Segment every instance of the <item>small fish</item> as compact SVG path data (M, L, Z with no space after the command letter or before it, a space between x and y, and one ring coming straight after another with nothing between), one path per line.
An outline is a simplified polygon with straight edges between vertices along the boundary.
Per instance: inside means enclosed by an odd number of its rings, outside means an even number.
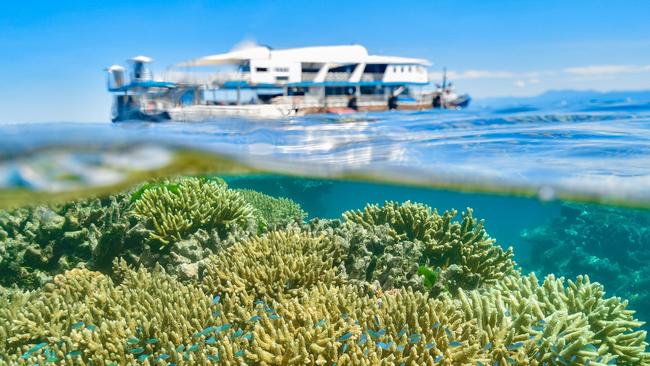
M377 336L379 336L379 337L384 335L386 334L386 330L383 328L381 329L380 330L376 332Z
M249 320L251 322L256 322L260 320L261 320L261 316L257 315L252 316Z
M448 338L453 338L453 333L446 327L445 326L444 330Z
M244 350L240 350L236 352L235 352L234 356L237 357L242 357L244 354Z
M143 354L138 357L138 361L143 362L151 356L147 354Z
M91 325L86 326L86 329L90 331L92 331L97 328L97 326L93 324L89 324Z
M279 315L275 314L271 314L270 316L269 314L269 318L272 320L277 320L281 318Z
M516 363L516 362L513 358L509 357L506 358L506 359L509 364L515 365Z
M128 343L132 344L136 344L140 342L141 341L137 338L132 337L127 340Z
M510 309L507 309L504 311L504 315L508 317L512 316L511 315L510 311L508 310Z
M84 322L82 321L78 321L80 322L77 322L73 324L72 325L72 329L79 329L84 326Z
M417 334L411 334L409 337L409 342L412 343L416 343L420 342L421 338L421 335Z
M592 352L597 352L598 350L598 348L592 344L588 344L583 347L585 347L587 351Z
M215 344L216 342L216 338L213 336L212 336L206 340L205 343L208 344Z
M338 341L341 342L343 342L347 340L352 337L353 333L349 332L346 333L340 337Z
M253 337L253 333L248 332L250 333L245 334L242 338L250 341L250 339L251 341Z
M491 350L493 345L492 346L492 342L488 342L484 347L485 350Z
M522 342L517 342L505 347L509 350L515 350L520 348L525 344Z
M405 333L406 335L407 330L406 328L402 328L398 334L398 338L399 337L401 338Z
M365 348L364 352L364 356L367 357L369 353L369 349L367 348Z
M440 362L443 358L443 356L442 355L438 355L434 360L436 362Z
M174 350L179 353L183 351L185 348L185 346L184 345L180 345Z
M149 344L154 344L158 342L158 339L156 338L149 338L146 342Z
M440 324L440 322L435 322L432 327L432 329L436 329L439 328Z
M263 305L266 303L263 300L259 299L258 299L254 301L254 304L257 305Z
M216 362L220 361L220 357L218 353L217 355L209 355L207 356L208 360Z
M221 296L219 295L215 295L212 299L212 305L214 305L218 304L221 298Z
M390 344L389 344L382 342L377 342L376 345L381 348L385 350L390 348Z
M484 366L484 365L481 361L477 361L477 366Z
M225 331L231 328L232 327L231 324L227 323L225 324L223 324L217 328L217 332L224 331Z
M428 350L433 348L436 346L432 343L428 343L425 345L425 349Z
M212 315L214 317L219 317L221 315L221 311L219 310L217 310L213 312Z
M405 346L404 345L401 345L397 346L396 350L399 352L402 352L405 348Z
M233 332L232 336L233 338L237 338L242 336L244 332L242 329L238 329L234 332Z
M342 318L345 320L347 320L349 317L348 313L342 313Z
M169 358L171 356L165 353L162 354L160 354L157 358L157 360L165 360Z
M325 325L325 319L322 319L318 321L315 325L316 328L319 328Z
M453 347L457 347L462 345L462 343L458 341L451 341L450 343L449 341L449 346Z
M617 360L615 359L611 359L613 360L608 361L607 365L615 365L617 364Z
M274 313L275 311L271 308L269 306L265 306L264 310L268 313Z
M193 345L189 347L187 351L190 352L191 352L195 351L199 349L199 345L195 344L193 344Z
M359 344L360 345L364 345L367 341L367 337L366 333L362 333L360 337Z
M73 357L79 356L83 353L81 351L77 350L69 352L65 355Z
M132 353L135 354L140 354L144 352L144 348L140 347L137 348L135 348L128 351Z
M340 352L344 353L346 352L348 348L348 344L347 343L343 345L341 349L343 350Z
M550 347L552 352L554 353L558 353L559 352L557 346L553 345Z
M537 332L542 332L544 331L544 327L539 325L536 325L531 327L532 329L533 330Z

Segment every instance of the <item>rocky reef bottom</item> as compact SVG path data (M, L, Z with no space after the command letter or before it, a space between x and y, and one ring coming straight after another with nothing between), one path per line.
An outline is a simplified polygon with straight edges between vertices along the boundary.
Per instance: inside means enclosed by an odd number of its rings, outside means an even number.
M82 200L61 204L0 211L0 359L2 364L117 365L208 365L213 364L306 365L650 365L645 332L625 299L605 296L604 287L582 274L570 279L523 273L513 260L512 249L504 249L485 232L483 222L473 217L472 210L439 212L423 204L388 202L368 205L362 210L345 212L340 219L304 221L306 213L291 199L271 197L255 191L230 189L223 180L213 177L186 177L145 184L107 198Z

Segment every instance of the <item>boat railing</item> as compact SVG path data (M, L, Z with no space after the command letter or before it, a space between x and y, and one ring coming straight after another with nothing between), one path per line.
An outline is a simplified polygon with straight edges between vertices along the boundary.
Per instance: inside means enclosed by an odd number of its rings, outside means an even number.
M246 72L217 72L219 73L211 72L194 72L172 71L168 71L162 74L164 80L180 84L202 85L215 86L221 86L227 82L236 81L250 81L250 73Z

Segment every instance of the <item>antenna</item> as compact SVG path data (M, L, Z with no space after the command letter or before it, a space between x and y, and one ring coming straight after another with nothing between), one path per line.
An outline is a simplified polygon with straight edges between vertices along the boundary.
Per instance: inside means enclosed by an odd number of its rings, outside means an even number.
M444 91L446 89L447 85L446 71L446 67L447 66L443 67L443 73L442 90Z

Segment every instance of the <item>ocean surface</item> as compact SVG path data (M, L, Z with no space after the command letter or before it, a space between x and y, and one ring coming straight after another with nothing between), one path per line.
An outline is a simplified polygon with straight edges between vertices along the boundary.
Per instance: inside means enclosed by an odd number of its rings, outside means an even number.
M451 111L396 112L306 116L287 120L224 119L197 123L68 123L0 124L0 343L0 359L7 363L112 364L209 364L226 360L242 364L290 364L278 353L294 354L302 364L496 364L647 365L645 323L650 320L650 101L590 98L540 103L513 103ZM460 325L457 316L432 320L428 308L455 302L467 318L485 319L471 312L472 293L483 298L496 320ZM181 311L177 321L151 314L167 300L182 309L198 292L209 297L194 313ZM213 202L235 200L237 193L253 208L246 224L233 204L212 208L198 220L196 210ZM139 309L109 298L131 294L133 303L142 289L155 301ZM72 289L83 295L51 304L46 300ZM235 255L253 257L257 246L266 256L228 266ZM306 231L322 239L320 243L296 247ZM353 297L346 286L366 288L355 304L342 299ZM545 284L535 291L524 287L530 273ZM274 321L284 322L281 328L296 334L293 342L274 330ZM273 286L286 271L308 273ZM314 259L320 249L329 251L334 263ZM421 295L433 302L402 306ZM87 300L93 291L108 292L101 300ZM395 307L391 315L381 311L382 301ZM187 295L167 299L163 289ZM323 249L328 238L342 247ZM231 214L219 224L207 218ZM169 279L158 279L157 268L162 267ZM457 226L444 225L444 211ZM113 331L121 341L104 340ZM339 312L323 313L323 307L338 308ZM228 269L211 271L216 262ZM363 309L364 300L376 307ZM407 307L416 317L402 313ZM82 269L98 275L79 274Z

